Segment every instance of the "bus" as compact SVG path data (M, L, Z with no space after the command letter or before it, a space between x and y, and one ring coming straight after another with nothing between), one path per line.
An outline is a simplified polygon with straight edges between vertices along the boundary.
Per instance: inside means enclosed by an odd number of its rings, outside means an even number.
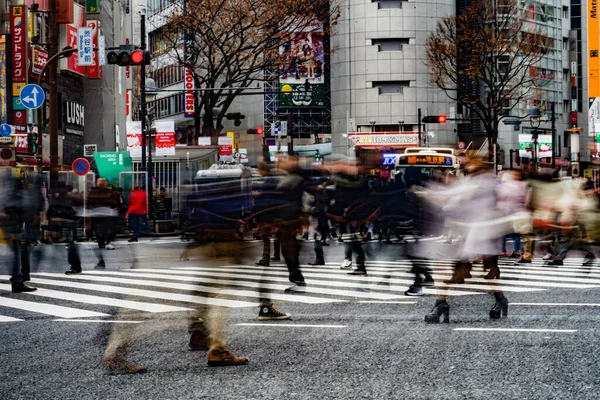
M450 176L458 176L460 172L460 166L456 152L456 150L449 148L433 148L416 147L408 148L403 154L384 154L383 166L393 168L391 179L396 180L396 176L402 178L408 186L434 177L445 181Z

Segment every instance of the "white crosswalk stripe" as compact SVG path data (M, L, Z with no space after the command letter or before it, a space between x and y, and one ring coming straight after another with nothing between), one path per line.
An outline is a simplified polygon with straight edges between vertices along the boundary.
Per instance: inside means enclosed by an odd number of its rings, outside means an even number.
M201 305L211 305L234 308L243 307L256 307L259 299L316 305L330 303L351 302L362 303L417 304L401 300L408 300L404 293L414 281L411 260L367 262L368 276L350 276L335 263L329 263L323 266L301 266L307 286L298 287L294 293L283 293L290 286L287 268L282 264L274 264L268 267L241 265L181 267L156 269L152 268L114 270L90 270L78 275L66 275L54 272L32 273L32 285L38 287L38 291L14 295L10 293L11 285L0 283L0 322L18 322L41 316L49 316L72 320L101 322L103 318L110 321L120 309L152 313L189 312ZM495 289L515 293L542 291L554 289L587 289L600 287L600 267L583 265L584 259L566 259L563 266L551 266L536 258L531 264L519 264L513 259L500 258L501 279L485 280L481 264L475 264L465 284L449 284L443 283L453 274L453 260L434 260L423 262L430 270L437 285L423 289L424 294L459 296L483 294ZM0 276L7 280L9 276Z

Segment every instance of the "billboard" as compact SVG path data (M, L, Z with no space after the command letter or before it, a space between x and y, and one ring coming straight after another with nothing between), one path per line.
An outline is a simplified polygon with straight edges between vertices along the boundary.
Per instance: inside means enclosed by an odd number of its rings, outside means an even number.
M175 155L175 148L176 144L175 137L175 120L158 120L154 122L156 131L155 140L156 156L164 156Z
M27 37L27 29L25 7L21 6L10 6L10 28L12 36L12 82L27 82L27 45L26 41Z
M142 140L141 121L127 121L126 124L127 149L131 157L141 157L142 149Z
M552 157L552 135L540 134L537 140L537 159L548 157ZM533 140L531 134L519 134L519 158L533 158Z
M73 13L73 22L68 24L63 24L59 25L60 31L60 47L63 48L69 46L75 49L78 48L78 28L85 27L85 8L78 4L74 4ZM85 66L80 66L78 62L78 55L76 51L70 58L63 58L59 60L59 68L62 70L66 70L84 76L86 70Z
M325 103L324 82L325 84L324 39L322 24L314 23L302 31L284 34L290 38L279 46L279 55L280 107L287 108L315 108L324 107Z

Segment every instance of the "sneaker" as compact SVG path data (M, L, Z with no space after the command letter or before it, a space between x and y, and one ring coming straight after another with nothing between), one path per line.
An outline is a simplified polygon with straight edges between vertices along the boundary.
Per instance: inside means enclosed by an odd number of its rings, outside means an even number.
M254 264L257 266L269 266L269 261L267 260L262 259L260 260Z
M314 265L312 266L321 265L325 265L325 263L324 259L318 259L318 258L313 261L314 262L309 262L308 265Z
M344 260L340 267L340 269L350 269L352 266L352 261L350 260Z
M93 268L97 270L102 270L106 269L106 267L104 263L100 263L98 264Z
M347 273L347 275L358 276L367 276L367 272L364 266L363 267L359 267L353 271Z
M337 240L338 243L342 243L345 241L340 237L338 237Z
M83 272L80 270L73 270L71 269L65 272L66 275L73 275L80 274Z
M292 285L284 290L285 293L293 293L304 292L303 288L307 285L306 284L305 282L294 282Z
M114 250L115 248L112 244L108 244L104 247L108 250Z
M407 296L422 296L423 294L422 288L413 284L409 288L404 294Z
M119 373L126 374L141 373L146 371L145 367L135 365L127 361L123 358L119 357L106 357L102 362L102 367L110 373Z
M521 258L521 253L516 251L514 251L510 256L510 258Z
M244 357L238 357L234 355L234 354L227 350L211 349L208 354L208 363L207 361L209 367L220 366L231 366L244 365L248 363L248 359Z
M262 321L273 320L286 320L291 319L291 314L281 312L274 308L272 304L267 305L261 305L260 308L258 319Z
M557 260L555 259L551 261L546 265L557 266L561 266L563 265L563 261L561 260Z
M321 241L321 246L330 246L328 242L324 241Z
M134 242L138 242L138 239L136 238L131 238L127 241L131 243Z
M555 259L554 258L554 256L550 253L546 254L543 258L543 260L547 261Z

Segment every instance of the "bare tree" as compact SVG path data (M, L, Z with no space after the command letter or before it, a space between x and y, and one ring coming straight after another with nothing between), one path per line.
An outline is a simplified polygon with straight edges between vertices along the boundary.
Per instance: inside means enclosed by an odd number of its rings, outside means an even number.
M482 120L490 146L497 142L500 120L518 106L537 97L537 90L548 82L536 77L536 65L548 50L552 39L543 32L525 10L520 8L518 0L475 0L457 15L446 17L438 23L436 31L429 36L426 43L427 64L429 68L431 82L442 90L453 100L467 108Z
M196 95L195 120L196 132L202 131L205 136L217 136L223 128L222 121L235 98L247 88L263 79L265 70L277 67L279 47L290 40L296 33L313 29L326 30L337 18L336 8L330 9L328 0L185 0L178 4L179 9L170 17L161 34L179 64L190 69L193 75L195 87L203 89ZM212 114L215 109L220 110L217 116Z

